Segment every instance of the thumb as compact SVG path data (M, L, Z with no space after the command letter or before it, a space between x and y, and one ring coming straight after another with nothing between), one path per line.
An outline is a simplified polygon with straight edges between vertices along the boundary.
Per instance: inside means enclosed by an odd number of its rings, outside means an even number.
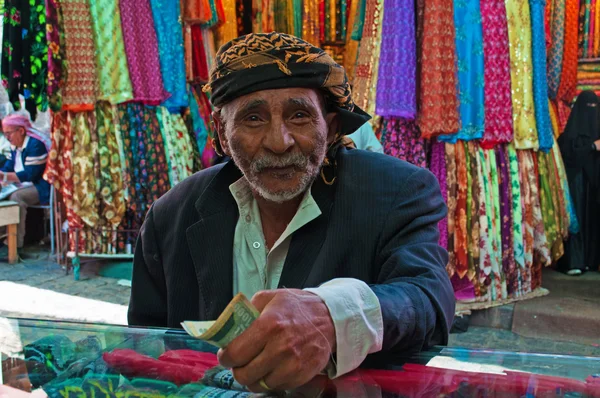
M251 302L256 308L260 312L264 311L263 310L275 296L278 292L275 290L265 290L257 292L252 298Z

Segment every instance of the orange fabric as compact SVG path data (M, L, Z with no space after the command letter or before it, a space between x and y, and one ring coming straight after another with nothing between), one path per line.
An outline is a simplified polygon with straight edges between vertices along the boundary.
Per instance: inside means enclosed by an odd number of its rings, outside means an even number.
M458 195L455 218L455 239L456 265L456 272L461 279L468 273L468 240L467 236L468 232L467 223L467 178L467 161L464 143L459 141L455 146L457 180L458 184Z
M576 94L578 57L578 27L579 5L579 0L567 0L566 5L564 51L563 62L561 79L557 97L568 104L571 103ZM560 117L561 121L564 119Z

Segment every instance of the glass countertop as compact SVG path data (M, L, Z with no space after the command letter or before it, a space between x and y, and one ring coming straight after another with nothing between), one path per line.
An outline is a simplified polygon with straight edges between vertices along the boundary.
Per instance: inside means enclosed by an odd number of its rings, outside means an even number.
M215 347L189 336L181 330L153 328L132 328L120 326L9 318L0 318L0 359L2 363L0 378L0 398L25 396L44 397L241 397L252 396L235 382L228 371L218 366ZM438 347L415 355L370 363L371 368L362 368L333 381L320 376L303 388L278 394L285 396L314 397L573 397L600 397L600 358Z

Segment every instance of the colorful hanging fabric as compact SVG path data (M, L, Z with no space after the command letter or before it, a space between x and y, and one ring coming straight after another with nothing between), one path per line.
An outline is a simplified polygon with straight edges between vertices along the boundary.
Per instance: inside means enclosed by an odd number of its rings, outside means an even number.
M517 266L522 269L525 265L524 254L523 214L522 204L521 183L519 169L518 156L513 143L506 145L507 159L509 166L510 179L509 188L511 192L512 218L512 230L513 252L514 260Z
M448 189L447 200L447 205L448 209L447 214L447 219L448 241L447 248L449 257L446 269L449 276L451 277L455 274L456 270L455 238L458 190L457 169L455 150L456 145L450 144L445 144L445 157L447 172L447 185Z
M564 184L562 184L555 157L555 151L552 150L548 157L548 166L551 178L551 187L553 195L553 202L558 209L557 216L558 220L559 232L561 238L560 243L562 247L562 241L567 239L569 235L569 230L570 218L565 197L564 188Z
M236 10L237 8L236 4L236 0L223 0L222 5L223 3L224 14L225 20L218 26L217 32L219 47L228 42L238 37L238 30Z
M201 114L200 105L200 101L197 95L194 90L190 90L189 98L189 102L190 114L192 121L192 132L200 152L205 147L208 137L208 131L206 123Z
M160 128L160 123L158 119L157 111L153 109L142 109L143 117L141 121L142 128L146 135L141 138L139 145L146 145L145 158L148 170L147 181L147 191L146 202L149 207L156 201L170 189L168 170L168 165L164 150L164 143Z
M356 5L356 10L354 23L351 24L352 28L351 38L355 41L360 41L362 40L364 24L365 22L366 10L367 0L353 0Z
M205 23L211 19L211 14L210 5L207 0L181 0L181 11L183 19L187 22L196 23Z
M206 51L204 46L203 29L198 25L193 25L191 28L191 34L193 46L192 47L192 62L194 79L203 82L207 82L209 77L209 71L206 56Z
M480 221L479 217L481 193L482 189L478 175L478 144L472 141L464 142L467 161L467 214L468 270L466 276L473 283L476 296L481 296L481 288L478 278L478 272L480 260Z
M70 112L58 112L53 114L52 125L52 148L49 153L48 162L44 176L45 180L54 185L56 190L60 195L65 205L67 221L70 231L83 228L84 224L82 219L77 215L73 201L74 195L72 154L73 156L73 137L72 120ZM81 235L78 244L75 239L76 235L71 232L70 237L69 247L71 251L75 251L78 245L80 250L84 247L84 239Z
M65 51L64 44L64 36L61 30L63 25L62 10L58 3L58 0L46 0L46 38L48 45L48 85L47 92L50 109L56 112L60 110L62 106L61 80L63 79L63 60Z
M529 180L529 184L531 191L531 201L527 205L532 206L533 210L534 244L534 263L532 269L536 267L538 263L548 265L551 263L550 243L545 229L544 216L544 212L541 201L541 185L539 177L538 164L536 156L533 152L528 151L528 156L527 163L531 163L528 167L531 172L526 176ZM532 272L532 284L533 282L533 270Z
M534 212L534 204L532 200L532 189L531 184L533 180L532 176L534 172L531 151L517 151L517 155L519 164L519 170L521 194L521 204L523 219L523 254L524 266L521 272L521 282L522 290L525 294L531 290L530 275L534 260L534 238L536 233L535 229Z
M563 113L567 111L567 115L562 115L561 120L565 117L568 119L568 111L566 109L566 104L570 105L575 95L577 80L578 38L578 22L579 0L566 1L565 22L565 28L564 51L561 78L558 93L558 98L565 103L561 106Z
M170 96L162 105L166 107L176 109L186 107L188 102L187 97L183 39L183 32L181 23L179 19L180 13L180 3L177 1L163 0L150 0L154 22L154 25L158 41L159 56L164 87Z
M485 149L490 149L498 144L512 141L513 133L510 69L510 59L506 12L504 0L481 0L481 8L483 35L485 75L484 95L485 99L485 130L481 146Z
M168 95L164 89L158 53L158 44L157 37L154 27L152 12L149 0L119 0L120 12L124 44L129 74L133 89L133 100L150 105L157 105L164 101Z
M98 187L101 201L100 206L100 213L105 220L115 228L119 225L125 213L125 204L123 198L123 181L115 128L115 119L114 108L109 104L105 102L98 103L96 112L97 116L98 148L100 170L100 184Z
M320 46L319 34L319 0L304 0L303 3L302 28L302 39L318 47ZM354 58L350 64L354 64L355 59Z
M489 242L488 246L490 257L491 268L484 268L484 274L480 277L486 279L485 285L489 287L489 294L492 301L501 300L504 296L503 281L501 269L502 261L500 213L499 207L498 190L498 180L495 166L496 162L495 155L493 150L480 150L479 152L482 168L484 193L486 198L485 203L486 210Z
M481 14L478 0L454 0L454 17L456 36L457 65L459 86L459 98L461 122L461 127L457 134L439 136L440 140L454 143L458 140L466 140L479 139L483 137L485 116L484 111L484 56Z
M368 112L369 107L375 108L376 77L375 77L378 70L378 61L380 52L381 38L381 28L383 16L383 8L384 2L381 0L367 0L367 11L363 36L359 47L357 63L355 70L354 91L354 100L356 105Z
M401 118L384 119L385 138L383 144L385 153L391 156L407 161L420 167L427 167L427 152L426 141L420 137L420 133L414 121Z
M552 15L551 25L552 41L550 50L548 56L547 75L548 73L548 89L550 98L554 100L557 96L561 77L563 57L564 48L565 30L566 0L553 0L554 7Z
M513 204L510 171L510 167L507 156L506 145L502 145L497 148L496 152L499 181L500 207L502 251L502 268L506 282L507 294L511 297L518 293L518 277L514 253L514 235L513 226L514 228L512 209Z
M2 80L4 87L8 90L9 99L16 111L20 108L19 94L25 98L25 106L34 121L38 110L45 111L48 105L47 92L48 49L46 38L46 12L43 0L30 0L29 2L10 0L5 3L4 14L2 59Z
M511 70L513 117L514 141L517 149L537 149L539 144L534 111L532 64L531 52L532 46L530 11L529 4L520 0L506 0L509 40L511 44L510 48Z
M458 187L458 194L456 202L455 218L454 249L456 257L456 271L460 279L464 278L468 270L468 252L467 211L467 187L468 183L467 162L464 144L461 142L455 145L456 171L456 175Z
M61 0L60 3L63 15L63 26L65 42L65 64L68 65L63 93L63 109L77 112L93 110L96 99L97 80L96 75L96 64L94 38L92 27L89 4L87 0Z
M382 37L377 86L376 103L376 114L385 117L398 117L410 119L414 119L416 114L416 50L415 27L414 0L386 0L384 16L382 26Z
M544 23L545 5L547 0L529 0L531 16L532 51L533 73L533 90L535 113L539 145L539 149L543 151L547 151L553 146L552 129L548 105L548 89L546 57L546 49Z
M440 186L441 193L445 203L448 203L448 195L447 176L445 156L445 144L439 141L435 140L432 143L431 155L430 170L436 177ZM439 241L439 245L447 249L448 241L448 221L446 217L438 223L438 227L440 235Z
M595 40L594 45L594 57L600 57L600 1L596 0L595 14L594 31L594 36Z
M431 1L417 0L417 47L418 67L417 74L419 83L418 116L418 125L424 138L429 138L442 134L453 134L459 131L460 127L459 108L457 88L456 50L452 0L435 0Z
M560 257L558 252L557 243L560 238L559 235L558 226L556 222L556 213L557 209L554 206L550 183L550 178L547 159L549 155L541 152L537 154L536 162L539 179L539 186L540 200L544 229L547 241L551 251L551 261L545 264L548 265Z
M73 183L74 187L73 204L74 210L87 226L94 227L98 223L99 219L96 196L97 188L96 180L94 171L93 150L91 143L91 130L94 125L94 116L93 112L79 112L74 115L72 121L73 127Z
M344 65L349 82L354 82L354 68L355 66L359 43L353 39L351 31L357 20L358 12L358 8L367 3L363 0L350 0L350 6L348 10L349 17L348 18L348 27L351 33L346 35L344 58ZM305 0L305 15L307 6ZM307 19L306 15L303 19ZM361 35L362 37L362 30Z
M133 99L133 90L128 70L120 13L117 0L90 0L90 12L96 48L96 69L99 87L98 100L104 100L114 104L125 102Z
M166 108L159 107L157 111L157 115L160 125L160 130L163 140L164 150L168 163L168 173L171 187L182 181L193 173L193 156L190 139L184 122L180 115L171 115Z
M478 194L478 202L479 206L476 214L479 218L479 251L478 278L477 282L479 286L480 301L491 301L493 286L491 286L491 279L490 275L492 270L492 263L491 254L493 251L491 246L490 231L490 226L486 208L489 204L487 199L489 192L489 184L486 180L484 168L484 156L482 147L477 147L475 155L476 157L475 162L477 170L477 183L479 187Z
M564 163L557 146L555 145L552 150L559 179L560 183L562 187L561 191L563 195L569 223L568 228L569 233L574 234L578 233L580 231L579 222L576 215L571 197L570 190L566 174Z

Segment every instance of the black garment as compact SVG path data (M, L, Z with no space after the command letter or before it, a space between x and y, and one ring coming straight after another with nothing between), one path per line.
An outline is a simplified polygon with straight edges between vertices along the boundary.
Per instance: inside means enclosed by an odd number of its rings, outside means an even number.
M320 177L312 185L312 195L322 212L321 216L294 233L279 284L289 288L315 287L334 278L346 277L359 279L369 284L379 300L382 311L384 330L383 351L389 354L417 352L433 345L446 344L455 309L455 298L446 270L447 252L438 245L439 232L436 225L447 213L436 178L428 171L391 157L370 152L340 148L336 154L337 178L333 186L326 185ZM183 320L215 320L233 297L233 238L239 216L237 205L228 187L242 176L232 161L204 170L185 180L156 202L148 213L136 247L128 321L131 325L156 326L178 328Z
M573 108L566 127L558 142L565 165L570 191L575 212L580 225L580 232L571 234L565 246L565 253L558 263L559 270L566 272L573 269L585 271L590 269L597 270L600 265L600 194L600 152L596 151L593 146L594 141L600 139L600 101L594 92L586 91L580 94Z

